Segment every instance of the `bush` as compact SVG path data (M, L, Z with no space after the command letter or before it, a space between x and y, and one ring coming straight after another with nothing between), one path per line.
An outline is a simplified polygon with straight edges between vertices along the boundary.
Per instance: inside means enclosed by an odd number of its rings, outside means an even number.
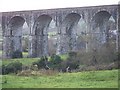
M12 53L12 58L22 58L23 56L21 51L17 50L16 51Z
M77 54L76 58L79 60L80 60L80 65L87 65L85 66L91 65L91 64L93 57L92 53L90 52L83 52L79 51Z
M67 55L69 55L67 59L65 60L67 61L63 61L62 64L62 71L66 72L68 67L70 71L71 70L74 70L79 68L80 63L78 58L77 57L77 53L75 52L69 52L69 54Z
M79 60L73 59L71 61L71 58L69 58L67 59L67 63L66 63L68 68L68 66L72 69L78 69L79 67L79 63L80 65Z
M2 73L4 76L6 68L5 65L2 65L1 68Z
M62 66L61 65L62 60L60 56L56 55L52 55L50 58L50 61L47 60L49 59L45 56L41 57L40 60L36 61L38 62L33 62L32 65L32 67L36 65L37 65L38 69L50 69L50 68L54 69L58 69Z
M2 66L2 74L3 74L16 73L17 73L17 72L22 70L22 63L18 62L13 62L15 63L9 63L7 66L3 65Z
M50 66L54 69L60 69L61 68L61 64L62 60L60 56L58 55L53 54L50 58L50 63L49 61Z
M58 55L53 54L50 58L50 62L53 64L60 64L62 61L61 57Z
M32 65L37 65L38 67L38 69L46 69L46 66L48 62L48 58L45 56L44 58L43 55L40 59L40 60L37 61L32 63Z
M77 69L79 67L80 61L79 63L79 58L77 56L77 52L69 52L69 57L67 58L67 62L68 66L72 69Z
M73 58L77 56L77 52L70 52L68 53L69 57L72 57Z

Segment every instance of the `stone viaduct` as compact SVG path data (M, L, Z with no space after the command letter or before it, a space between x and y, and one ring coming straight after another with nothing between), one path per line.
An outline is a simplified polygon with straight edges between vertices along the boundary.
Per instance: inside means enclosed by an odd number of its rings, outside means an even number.
M80 29L77 26L81 19L84 20L85 24L85 29L80 33L87 35L89 35L92 40L94 36L97 40L98 41L94 42L90 39L91 40L86 41L86 46L85 46L88 50L88 51L92 49L94 45L92 44L96 43L95 44L99 41L101 44L105 42L106 42L108 36L107 31L108 30L118 30L118 16L119 18L118 11L118 5L105 5L103 6L81 7L71 8L54 9L40 10L23 11L7 12L2 12L2 20L3 40L3 57L6 58L12 58L12 55L17 51L20 53L22 53L22 44L21 40L22 34L22 28L24 23L26 22L30 31L29 36L29 45L28 49L29 53L29 57L40 57L46 55L48 55L48 47L49 49L48 42L48 29L51 22L52 21L56 22L55 23L56 30L57 34L56 33L57 39L57 45L56 54L62 54L66 53L70 51L74 51L78 50L77 41L78 32L76 31ZM118 49L118 36L116 36L116 47L114 48ZM112 27L109 23L110 20L113 21Z

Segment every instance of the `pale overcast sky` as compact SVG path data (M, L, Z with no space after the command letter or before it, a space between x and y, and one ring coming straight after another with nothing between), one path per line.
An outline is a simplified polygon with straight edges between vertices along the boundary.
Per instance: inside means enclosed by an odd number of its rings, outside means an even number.
M119 0L0 0L0 12L15 11L28 10L32 10L45 9L60 8L73 7L77 7L90 6L105 5L118 4Z

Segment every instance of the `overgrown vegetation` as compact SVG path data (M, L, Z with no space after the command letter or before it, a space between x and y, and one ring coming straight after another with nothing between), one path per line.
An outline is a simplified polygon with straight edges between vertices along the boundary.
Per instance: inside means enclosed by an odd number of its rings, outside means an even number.
M3 74L14 73L15 73L17 72L13 70L14 64L13 66L11 71L11 65L12 63L16 64L16 61L19 61L22 65L22 69L25 70L29 69L34 70L39 70L43 69L47 70L50 69L48 70L53 70L61 72L76 72L83 71L100 70L107 70L118 69L118 58L115 58L118 56L119 58L119 54L116 55L113 61L112 59L109 61L99 61L100 58L104 58L98 54L96 50L95 52L91 53L87 52L88 53L84 52L69 52L66 56L66 58L64 55L65 60L63 60L61 56L53 54L51 57L44 56L40 58L32 59L24 58L23 62L21 59L19 59L7 60L3 60L3 63L2 68L6 70L6 66L8 71L4 72L4 71L3 69ZM17 65L16 66L17 68ZM10 71L9 69L10 68ZM11 72L8 72L9 71Z
M15 63L9 63L9 64L5 66L6 65L2 65L2 72L3 76L5 74L13 73L17 73L18 71L22 71L22 63L18 62L13 62Z
M37 65L38 69L42 69L47 68L46 66L48 62L48 58L45 56L44 58L43 55L40 59L40 60L37 61L32 63L32 65Z
M50 58L49 62L50 66L53 70L60 70L62 66L61 63L63 61L60 56L53 54Z
M21 51L17 50L16 51L12 53L12 58L22 58L23 56Z
M106 61L99 62L99 59L101 56L98 57L98 54L94 52L93 53L87 52L69 52L69 53L63 56L56 55L54 54L50 57L42 56L44 57L38 58L27 58L17 59L7 60L3 60L2 71L3 77L3 83L2 81L3 88L30 88L34 87L39 88L46 88L44 87L51 88L92 88L90 87L95 88L117 88L118 86L118 70L114 70L117 69L118 69L118 63L119 53L117 53L118 58L115 59L117 60L112 60L112 59L106 63ZM67 72L65 73L60 73L62 72ZM66 73L68 72L73 72L71 73ZM14 82L13 80L14 78Z
M37 65L38 69L48 69L59 70L61 68L61 64L62 60L60 56L53 54L49 59L48 61L48 57L44 56L43 56L37 61L32 63L33 67L35 65Z

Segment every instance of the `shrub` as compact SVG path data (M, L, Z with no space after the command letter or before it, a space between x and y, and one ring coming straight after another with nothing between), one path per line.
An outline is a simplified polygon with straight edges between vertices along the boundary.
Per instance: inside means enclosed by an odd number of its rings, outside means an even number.
M32 63L32 65L37 65L39 70L40 69L46 68L46 66L48 62L48 58L45 56L46 57L42 56L38 61Z
M77 54L76 58L79 60L80 60L80 65L88 65L86 66L91 65L91 61L93 60L93 56L91 52L83 52L79 51Z
M22 58L23 56L21 51L17 50L16 51L12 53L12 58Z
M68 57L65 61L62 62L62 71L66 72L64 71L68 70L66 69L69 68L69 70L74 70L79 68L80 63L78 58L77 57L77 53L75 52L69 52Z
M61 57L58 55L53 54L50 58L50 62L53 64L60 64L62 61Z
M77 56L77 52L72 52L74 51L68 53L69 57L73 57L72 58Z
M52 68L55 69L60 69L61 68L61 64L62 60L60 56L58 55L53 54L50 58L50 59L49 63Z
M17 73L17 72L22 70L22 63L18 62L13 62L15 63L9 63L7 66L3 65L2 66L2 74L3 74L16 73Z
M2 65L1 68L3 76L5 73L6 68L5 65Z
M77 69L79 66L79 60L73 59L71 61L71 58L68 58L67 61L67 66L68 66L72 69Z
M67 62L68 66L72 69L77 69L79 67L80 61L79 63L79 58L77 56L77 52L69 52L69 57L67 58Z

